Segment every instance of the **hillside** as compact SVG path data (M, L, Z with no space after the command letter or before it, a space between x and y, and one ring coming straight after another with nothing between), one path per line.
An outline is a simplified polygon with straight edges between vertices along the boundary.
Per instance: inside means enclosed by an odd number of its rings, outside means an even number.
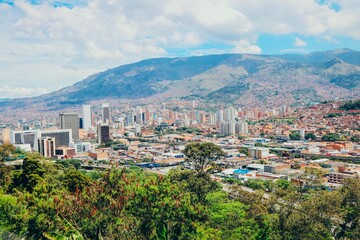
M125 65L92 75L72 86L38 97L12 100L0 102L0 109L4 110L22 107L30 107L35 105L44 110L59 109L82 104L88 101L107 99L125 99L129 100L148 99L155 101L161 101L172 98L191 99L229 103L252 106L256 105L279 106L284 104L303 105L331 99L344 99L360 97L360 52L347 49L327 51L307 54L269 55L227 54L180 58L168 58L150 59L131 64Z

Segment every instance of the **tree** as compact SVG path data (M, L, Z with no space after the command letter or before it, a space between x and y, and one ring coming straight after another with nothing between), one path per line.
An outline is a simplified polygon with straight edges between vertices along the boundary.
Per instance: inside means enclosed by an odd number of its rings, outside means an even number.
M343 221L340 225L340 230L337 235L338 238L343 239L360 239L360 181L358 177L353 179L346 179L344 183L344 187L340 190L340 194L344 197L341 202L341 207L343 214Z
M322 137L322 141L340 141L341 139L339 135L335 133L331 133L327 134Z
M21 183L24 188L31 192L40 181L42 180L45 173L45 170L40 160L35 159L31 159L25 158L23 162L22 168L23 168L21 175Z
M351 136L351 138L350 138L352 142L358 142L356 143L360 142L360 136Z
M172 170L169 174L170 181L175 184L182 186L183 191L192 193L193 197L192 198L192 202L204 202L207 195L208 194L215 191L220 191L221 187L219 183L211 180L210 175L203 172L198 173L194 175L194 171L188 170Z
M335 231L339 223L339 202L341 201L341 197L336 191L332 192L320 190L313 190L304 195L296 190L296 188L289 188L285 190L279 188L275 190L275 195L270 200L270 207L271 211L277 214L273 217L274 223L274 235L273 239L293 240L302 239L311 239L315 240L320 239L334 239Z
M316 139L316 137L314 133L313 132L309 132L305 134L305 139L317 140Z
M4 161L5 159L6 158L10 156L10 154L15 152L16 150L16 149L13 144L7 143L3 143L5 144L0 145L0 161Z
M203 172L213 161L218 160L221 156L225 156L225 154L220 147L216 146L214 143L206 142L204 143L191 143L187 145L183 151L184 152L186 161L192 162L196 171L199 172Z
M300 133L298 132L293 131L293 132L289 134L290 141L291 140L300 140L301 138Z
M90 183L90 179L86 176L84 175L80 172L76 170L69 170L66 174L63 182L66 187L67 187L69 191L74 192L75 192L78 187L81 191L86 185L87 187Z
M246 148L242 147L238 149L239 153L242 153L246 155L247 157L248 153L248 148Z

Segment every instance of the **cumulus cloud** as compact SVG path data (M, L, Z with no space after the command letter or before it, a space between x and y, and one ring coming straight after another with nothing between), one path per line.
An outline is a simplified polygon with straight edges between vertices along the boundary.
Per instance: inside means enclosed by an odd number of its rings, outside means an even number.
M13 98L26 97L31 96L44 94L49 92L48 89L44 88L33 88L17 87L6 85L4 85L0 87L0 94L1 98Z
M307 46L307 43L303 40L298 37L295 38L294 46L299 47L303 47Z
M152 1L142 0L64 0L60 1L50 0L38 1L34 4L24 0L16 0L10 4L0 3L0 44L5 47L0 48L0 82L22 85L23 75L36 86L52 83L49 89L61 86L58 82L65 77L63 84L80 80L79 76L92 71L92 73L122 64L152 57L174 56L177 52L172 49L180 49L189 54L232 52L241 53L261 53L261 49L256 42L260 34L292 34L300 36L309 36L336 41L336 36L345 36L360 40L360 0L326 0L321 4L314 0L258 0L254 1L242 0L182 0L156 0ZM23 71L30 62L37 71L42 70L51 76L52 81L38 73L32 74ZM210 43L220 43L229 47L226 49L215 49ZM294 45L300 47L305 46L306 42L300 38L296 38ZM334 9L334 4L340 7ZM209 45L208 49L203 47Z

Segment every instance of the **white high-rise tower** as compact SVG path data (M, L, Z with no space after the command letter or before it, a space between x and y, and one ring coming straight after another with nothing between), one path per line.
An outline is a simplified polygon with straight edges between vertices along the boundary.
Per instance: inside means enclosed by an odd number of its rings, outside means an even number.
M87 130L92 126L92 121L91 106L89 105L83 105L83 127L86 131Z

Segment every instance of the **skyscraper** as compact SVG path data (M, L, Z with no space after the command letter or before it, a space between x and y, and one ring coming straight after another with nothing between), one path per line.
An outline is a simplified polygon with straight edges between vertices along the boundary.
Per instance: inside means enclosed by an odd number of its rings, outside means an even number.
M60 116L60 128L63 129L70 129L72 130L72 134L73 140L79 140L79 117L78 113L61 113Z
M103 103L102 106L102 122L105 123L110 123L110 110L109 103Z
M97 128L97 133L98 143L100 144L104 144L110 141L110 134L109 125L107 124L101 123L103 124L99 124Z
M83 129L88 130L92 125L92 121L91 106L89 105L83 105Z

